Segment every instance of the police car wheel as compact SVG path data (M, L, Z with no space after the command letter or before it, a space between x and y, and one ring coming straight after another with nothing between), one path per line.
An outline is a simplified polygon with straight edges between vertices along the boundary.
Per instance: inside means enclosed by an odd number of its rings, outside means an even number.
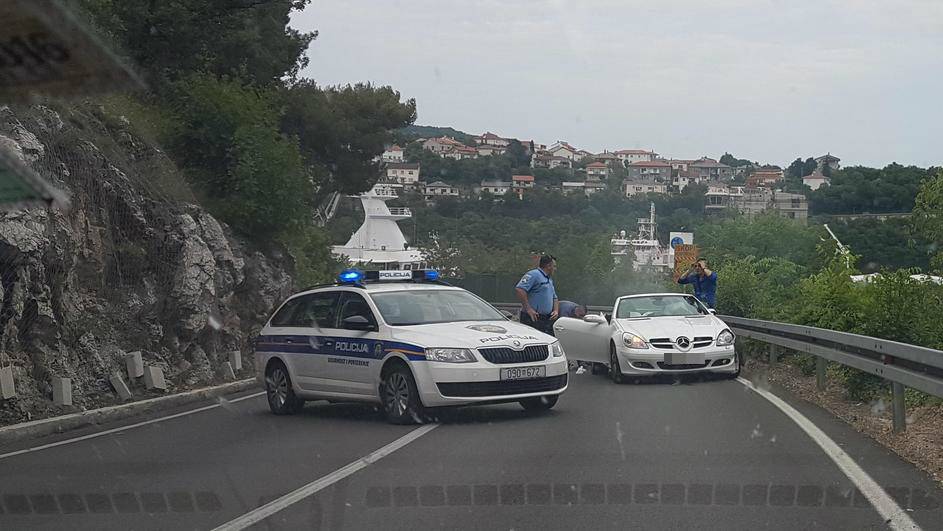
M383 380L381 390L381 399L386 417L389 422L395 424L403 424L422 423L427 420L425 410L420 401L417 387L410 371L405 367L397 367L386 374Z
M558 400L559 395L549 395L545 396L529 398L519 401L520 405L528 412L540 412L549 410L554 407Z
M304 405L304 401L296 396L293 391L289 374L286 367L281 362L277 362L270 365L266 372L266 392L268 403L272 412L277 415L287 415L296 413L300 411Z
M610 377L614 383L619 384L623 383L624 378L614 345L610 345L610 356L609 373Z

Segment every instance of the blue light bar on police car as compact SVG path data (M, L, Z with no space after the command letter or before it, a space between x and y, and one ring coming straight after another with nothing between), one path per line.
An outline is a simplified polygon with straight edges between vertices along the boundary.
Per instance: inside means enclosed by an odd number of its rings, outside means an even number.
M398 270L366 271L361 278L365 281L369 281L373 282L380 281L438 281L440 278L438 271L425 269L418 269L414 270Z
M362 281L365 277L364 272L356 269L349 269L339 273L338 278L339 282L344 283L357 283Z

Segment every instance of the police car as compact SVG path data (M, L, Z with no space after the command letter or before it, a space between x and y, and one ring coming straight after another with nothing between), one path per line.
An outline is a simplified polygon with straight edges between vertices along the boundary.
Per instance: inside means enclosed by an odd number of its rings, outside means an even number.
M258 381L265 387L271 412L280 415L298 412L306 400L359 401L379 403L391 423L421 422L428 418L428 408L486 403L518 402L528 411L550 410L567 387L567 362L562 346L551 336L515 322L472 293L440 281L435 270L364 272L350 269L340 274L337 284L319 287L291 296L274 313L255 342L255 363Z

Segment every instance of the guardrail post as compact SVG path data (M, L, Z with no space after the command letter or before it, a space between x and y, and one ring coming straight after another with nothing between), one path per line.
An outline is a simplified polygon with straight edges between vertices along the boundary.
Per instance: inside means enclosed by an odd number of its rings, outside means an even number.
M825 390L826 386L826 367L827 363L825 359L819 356L816 356L816 365L815 369L816 373L816 379L817 387L819 391Z
M778 353L779 349L778 345L770 344L769 347L769 364L771 367L776 365L778 358Z
M902 383L892 382L892 394L893 416L893 431L896 433L903 433L906 428L906 423L905 402L904 398L905 394L905 389Z

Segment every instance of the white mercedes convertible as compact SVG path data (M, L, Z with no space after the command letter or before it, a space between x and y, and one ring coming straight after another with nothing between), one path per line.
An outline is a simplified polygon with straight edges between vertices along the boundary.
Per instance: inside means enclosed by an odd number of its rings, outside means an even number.
M696 298L690 295L675 293L626 295L616 300L611 315L587 314L583 319L561 318L554 323L554 332L567 354L567 358L593 363L594 367L607 366L613 382L620 383L628 377L707 372L735 378L740 374L740 364L734 348L735 337L726 324Z

